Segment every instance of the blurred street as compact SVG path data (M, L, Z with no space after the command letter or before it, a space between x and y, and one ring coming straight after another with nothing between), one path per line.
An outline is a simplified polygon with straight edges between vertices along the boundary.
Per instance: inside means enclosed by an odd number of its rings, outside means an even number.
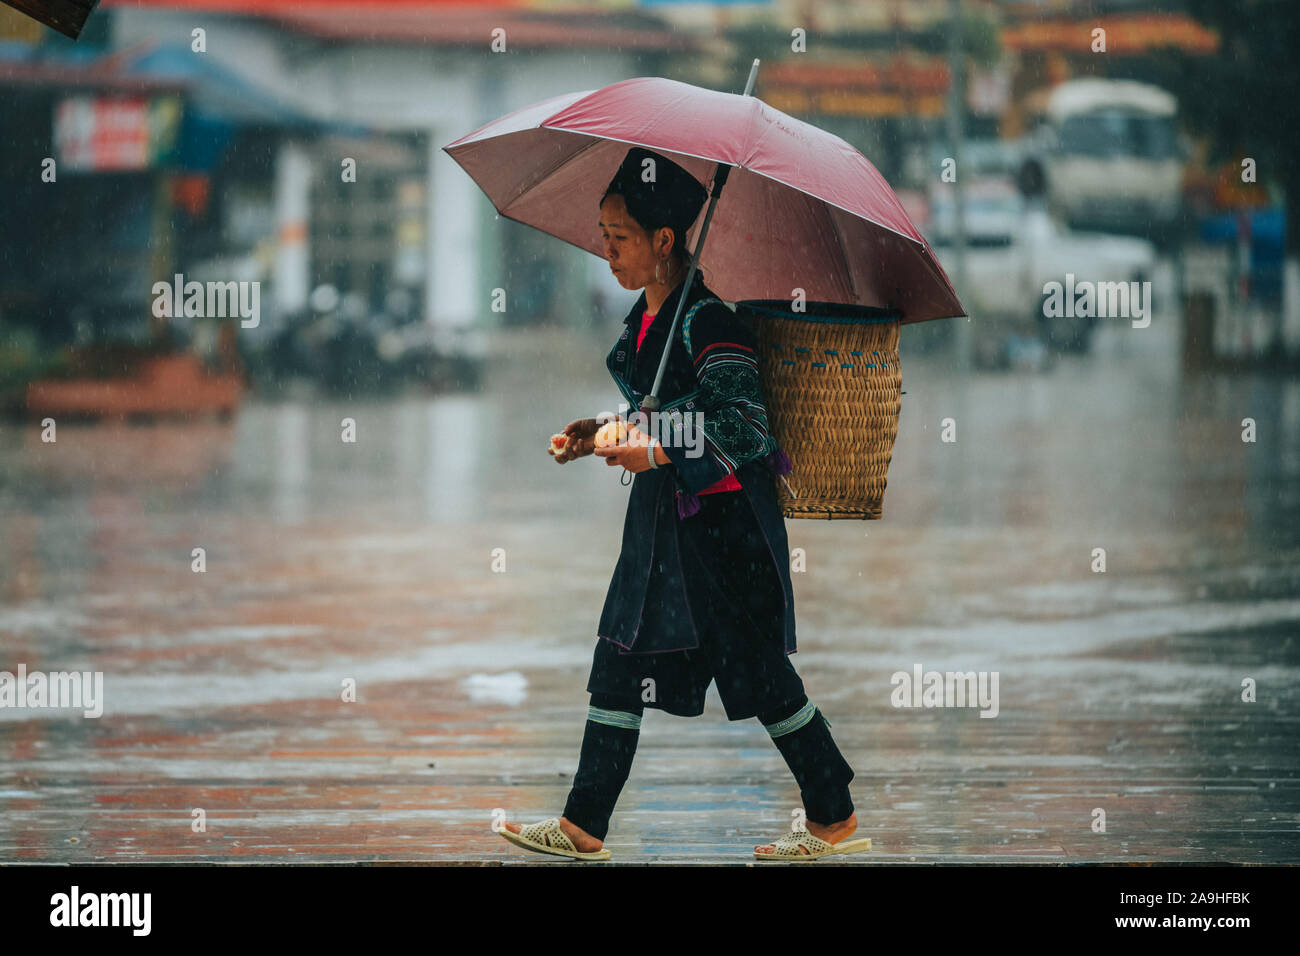
M558 467L543 452L546 437L571 419L618 407L603 362L615 325L597 329L498 330L483 393L418 399L246 401L230 424L58 425L57 443L41 443L37 424L0 423L0 668L104 671L106 707L97 721L71 711L0 709L0 859L18 861L421 861L564 864L511 847L489 829L494 807L525 823L559 814L577 764L596 621L617 554L627 490L597 458ZM1149 329L1104 320L1089 356L1065 356L1050 372L954 375L943 357L912 354L904 327L902 420L881 522L787 521L791 546L807 550L807 572L794 574L800 651L792 659L852 765L859 829L875 846L854 863L1177 861L1300 862L1300 380L1258 375L1185 377L1177 361L1177 317L1158 310ZM691 721L647 710L638 756L607 841L616 862L751 862L751 847L787 831L799 792L758 721L727 723L714 690L704 716ZM999 672L1000 712L891 707L891 673L924 669ZM340 442L341 419L356 419L357 443ZM1257 421L1258 442L1242 443L1242 418ZM946 417L956 419L957 442L938 440ZM1257 702L1241 702L1243 679L1257 682ZM194 547L206 549L206 572L191 571ZM357 702L340 701L344 680L356 680ZM493 548L505 548L506 571L491 571ZM1105 548L1106 573L1093 572L1093 548ZM192 832L193 809L206 811L206 832ZM1093 832L1094 809L1105 810L1105 833Z

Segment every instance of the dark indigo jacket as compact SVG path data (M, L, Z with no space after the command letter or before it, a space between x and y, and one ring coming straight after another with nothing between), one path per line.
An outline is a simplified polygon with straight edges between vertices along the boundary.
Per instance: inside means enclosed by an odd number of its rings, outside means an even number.
M693 495L733 472L742 490L719 493L746 496L761 530L783 594L784 612L780 626L787 654L796 650L794 608L786 530L776 493L776 473L784 457L770 437L757 371L757 343L753 332L721 302L700 306L686 330L679 324L659 394L664 411L676 407L684 414L703 412L704 455L689 458L685 445L665 440L664 449L672 463L637 473L632 481L621 547L597 629L598 636L634 653L658 653L699 647L700 639L691 610L713 599L708 582L683 575L678 534L680 523L692 520ZM635 345L646 303L644 291L626 316L622 333L605 361L633 416L651 387L683 286L679 285L660 307L638 351ZM687 309L702 299L717 298L698 276L687 298ZM683 333L689 334L690 353Z

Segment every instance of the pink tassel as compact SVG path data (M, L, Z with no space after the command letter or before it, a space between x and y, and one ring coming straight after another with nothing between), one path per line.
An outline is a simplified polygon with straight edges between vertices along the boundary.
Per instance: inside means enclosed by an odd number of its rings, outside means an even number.
M693 493L684 493L678 489L676 494L677 504L677 508L679 519L684 519L693 515L701 510L701 504L698 496Z
M791 497L798 497L788 480L784 476L792 471L792 464L784 450L779 448L765 456L764 461L775 476L780 478Z
M787 455L784 450L778 447L774 452L768 454L764 459L765 463L774 474L779 476L792 472L792 465Z

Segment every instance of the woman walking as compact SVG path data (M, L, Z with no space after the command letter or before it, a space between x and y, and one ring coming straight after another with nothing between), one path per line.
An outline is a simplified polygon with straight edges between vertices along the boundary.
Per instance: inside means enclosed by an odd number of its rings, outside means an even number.
M566 446L554 455L560 464L593 453L633 474L620 554L601 615L588 689L591 698L577 772L562 816L531 825L505 823L498 833L524 848L588 861L610 858L603 846L614 806L630 771L645 707L685 717L702 715L707 685L715 680L728 720L756 718L763 724L799 785L808 827L753 849L756 859L795 861L868 849L871 840L847 840L858 826L848 787L854 775L832 740L829 723L809 700L788 656L795 651L794 609L784 520L777 498L774 473L783 457L770 436L759 383L754 336L707 287L698 273L690 289L683 288L690 264L685 235L706 201L706 191L689 173L662 155L637 147L629 151L601 201L599 222L611 271L625 289L643 289L605 363L632 409L651 391L680 296L687 300L659 390L662 412L674 411L703 425L694 438L678 424L668 445L627 422L627 440L612 446L595 448L596 419L576 420L565 427Z

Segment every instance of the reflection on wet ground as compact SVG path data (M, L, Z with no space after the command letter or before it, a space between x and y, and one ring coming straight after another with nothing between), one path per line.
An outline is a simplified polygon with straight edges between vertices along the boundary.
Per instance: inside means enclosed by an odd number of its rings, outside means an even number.
M546 437L572 419L618 406L602 365L613 332L511 334L483 395L381 402L248 403L230 425L59 426L56 444L41 443L37 426L0 425L0 669L104 671L105 715L0 707L0 861L391 860L547 863L490 833L493 807L525 822L559 814L578 758L595 624L617 553L627 490L598 459L557 466L544 454ZM852 765L860 833L875 842L864 862L1300 861L1300 775L1295 733L1300 687L1300 381L1262 377L1184 379L1166 339L1103 333L1096 356L1066 359L1048 374L955 376L941 359L904 354L905 398L882 522L788 522L791 546L806 549L807 572L794 574L801 649L793 660ZM607 840L618 861L749 862L749 849L787 829L799 793L758 722L728 723L712 690L706 715L693 721L647 712L636 763ZM893 708L891 674L923 670L999 672L999 715L983 720L975 708ZM956 420L957 443L938 439L946 417ZM340 441L343 418L356 420L356 443ZM1242 443L1242 419L1256 421L1257 442ZM506 571L492 572L493 549L504 548ZM192 832L194 809L206 811L206 832ZM1105 548L1106 573L1093 572L1095 548ZM1247 677L1257 686L1255 703L1240 700ZM356 681L356 702L340 699L346 680ZM193 572L194 548L204 548L205 572Z

